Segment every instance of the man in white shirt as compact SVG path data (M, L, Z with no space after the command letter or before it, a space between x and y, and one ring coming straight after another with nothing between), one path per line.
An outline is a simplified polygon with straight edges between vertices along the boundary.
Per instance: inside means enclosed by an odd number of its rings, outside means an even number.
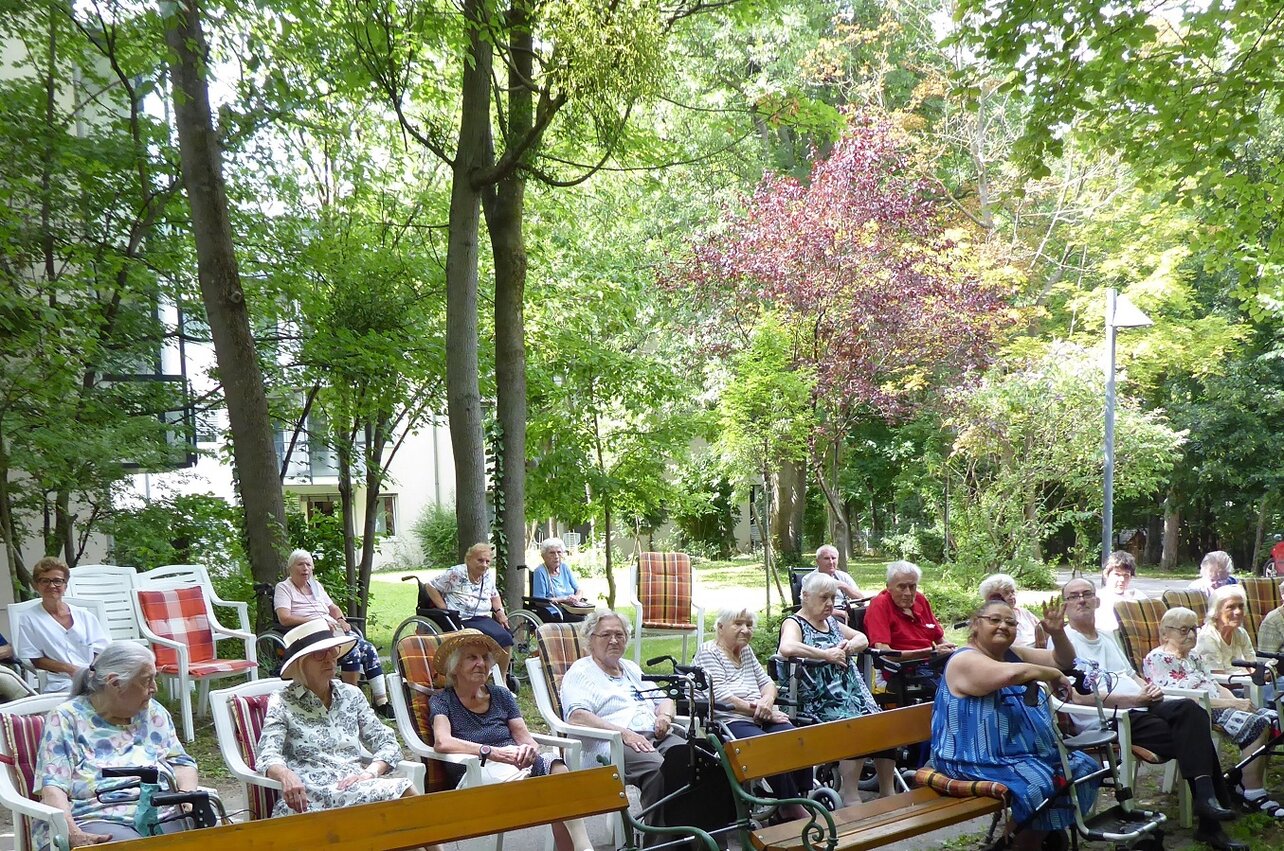
M1247 851L1248 846L1232 839L1222 830L1220 822L1235 818L1235 813L1223 804L1230 800L1222 775L1216 748L1211 737L1209 715L1195 702L1186 698L1165 699L1162 690L1138 677L1114 633L1097 631L1096 611L1100 603L1093 582L1077 577L1061 588L1069 624L1065 632L1075 649L1077 666L1086 672L1103 698L1106 707L1128 711L1133 743L1149 750L1163 758L1176 759L1180 772L1194 792L1194 810L1200 821L1194 837L1219 851Z
M834 616L847 623L847 603L865 597L851 576L846 572L837 569L839 554L837 548L831 545L823 545L815 553L817 567L815 571L830 576L837 584L834 605Z

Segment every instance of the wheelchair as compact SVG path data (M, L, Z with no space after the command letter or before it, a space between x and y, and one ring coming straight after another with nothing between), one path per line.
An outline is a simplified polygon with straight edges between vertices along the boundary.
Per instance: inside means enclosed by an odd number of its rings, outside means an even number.
M462 615L457 610L437 608L427 591L427 584L416 575L402 576L401 581L416 581L418 593L415 613L403 620L394 631L391 655L395 672L405 679L405 673L400 669L399 655L396 650L402 638L412 634L441 634L457 631L464 628ZM537 652L536 631L543 622L535 612L525 609L506 612L509 622L509 629L514 641L510 662L510 670L505 673L506 677L514 680L519 687L528 679L525 660ZM524 597L523 604L527 601L536 598Z
M264 632L255 637L256 658L262 672L271 677L279 677L284 660L286 648L284 636L291 629L274 620L273 624ZM260 606L265 605L271 609L275 587L267 583L255 583L254 590ZM364 639L365 618L353 617L346 619L351 626L353 634Z

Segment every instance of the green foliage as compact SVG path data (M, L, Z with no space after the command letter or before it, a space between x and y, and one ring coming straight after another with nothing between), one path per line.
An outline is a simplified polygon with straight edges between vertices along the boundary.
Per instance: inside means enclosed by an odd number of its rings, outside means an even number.
M457 525L453 506L442 506L434 503L426 506L412 526L412 532L423 554L424 566L433 569L443 569L457 563L459 546Z
M113 541L108 556L111 563L132 566L142 571L169 564L202 564L207 567L216 590L225 599L248 601L253 599L252 582L243 546L242 516L237 507L218 497L206 494L188 494L154 500L138 508L120 510L114 514L107 525Z
M730 556L735 543L734 534L736 519L732 486L713 459L707 456L700 459L694 459L679 471L678 489L681 499L671 514L674 523L680 532L679 547L688 552L697 552L706 557L724 559Z

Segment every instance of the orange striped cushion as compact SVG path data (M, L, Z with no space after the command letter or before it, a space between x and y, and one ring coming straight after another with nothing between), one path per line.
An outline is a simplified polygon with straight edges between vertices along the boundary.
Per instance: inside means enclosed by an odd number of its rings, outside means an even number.
M1256 646L1258 631L1262 621L1269 612L1280 606L1281 600L1278 584L1280 580L1261 577L1248 577L1240 580L1247 598L1247 614L1245 626Z
M563 706L560 693L561 682L570 666L587 654L587 648L581 644L580 637L575 625L556 623L546 623L539 627L536 633L539 652L546 686L550 696L554 712L559 718L564 717Z
M1151 599L1118 601L1115 606L1115 612L1120 625L1118 632L1124 651L1136 671L1140 671L1145 656L1160 643L1159 625L1166 608L1162 601Z
M444 675L436 670L433 665L435 654L446 635L428 634L413 634L402 637L396 649L398 656L398 667L404 680L416 687L404 686L411 717L411 723L422 740L431 747L433 741L429 704L431 695L420 690L424 688L436 690L446 687ZM452 774L447 764L435 759L424 758L426 791L431 792L454 788L458 781L457 774Z
M642 626L647 628L682 629L696 629L691 623L692 611L692 570L689 556L684 553L661 553L645 552L639 556L639 598L643 607L645 620Z
M270 695L236 696L231 699L230 706L237 747L247 766L252 770L256 770L257 748ZM251 820L270 818L280 792L255 784L250 784L248 805Z
M1185 589L1171 589L1163 592L1162 598L1165 605L1168 609L1183 607L1190 609L1196 613L1202 621L1206 614L1208 606L1208 599L1201 591Z
M992 798L1008 803L1010 798L1009 789L1003 783L982 780L972 781L955 779L929 767L922 767L917 770L914 779L916 785L928 787L946 796L959 798L970 797L985 797Z

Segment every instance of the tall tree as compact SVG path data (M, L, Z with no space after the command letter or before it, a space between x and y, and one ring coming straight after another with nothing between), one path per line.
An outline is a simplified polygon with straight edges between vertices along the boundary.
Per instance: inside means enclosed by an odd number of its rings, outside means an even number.
M166 41L170 50L173 108L178 135L183 178L191 208L199 280L229 414L234 470L245 517L247 553L256 582L275 582L285 558L285 514L282 487L278 477L273 426L237 263L221 161L220 141L211 117L208 78L209 59L199 0L164 1ZM257 612L260 626L270 621L270 611Z

